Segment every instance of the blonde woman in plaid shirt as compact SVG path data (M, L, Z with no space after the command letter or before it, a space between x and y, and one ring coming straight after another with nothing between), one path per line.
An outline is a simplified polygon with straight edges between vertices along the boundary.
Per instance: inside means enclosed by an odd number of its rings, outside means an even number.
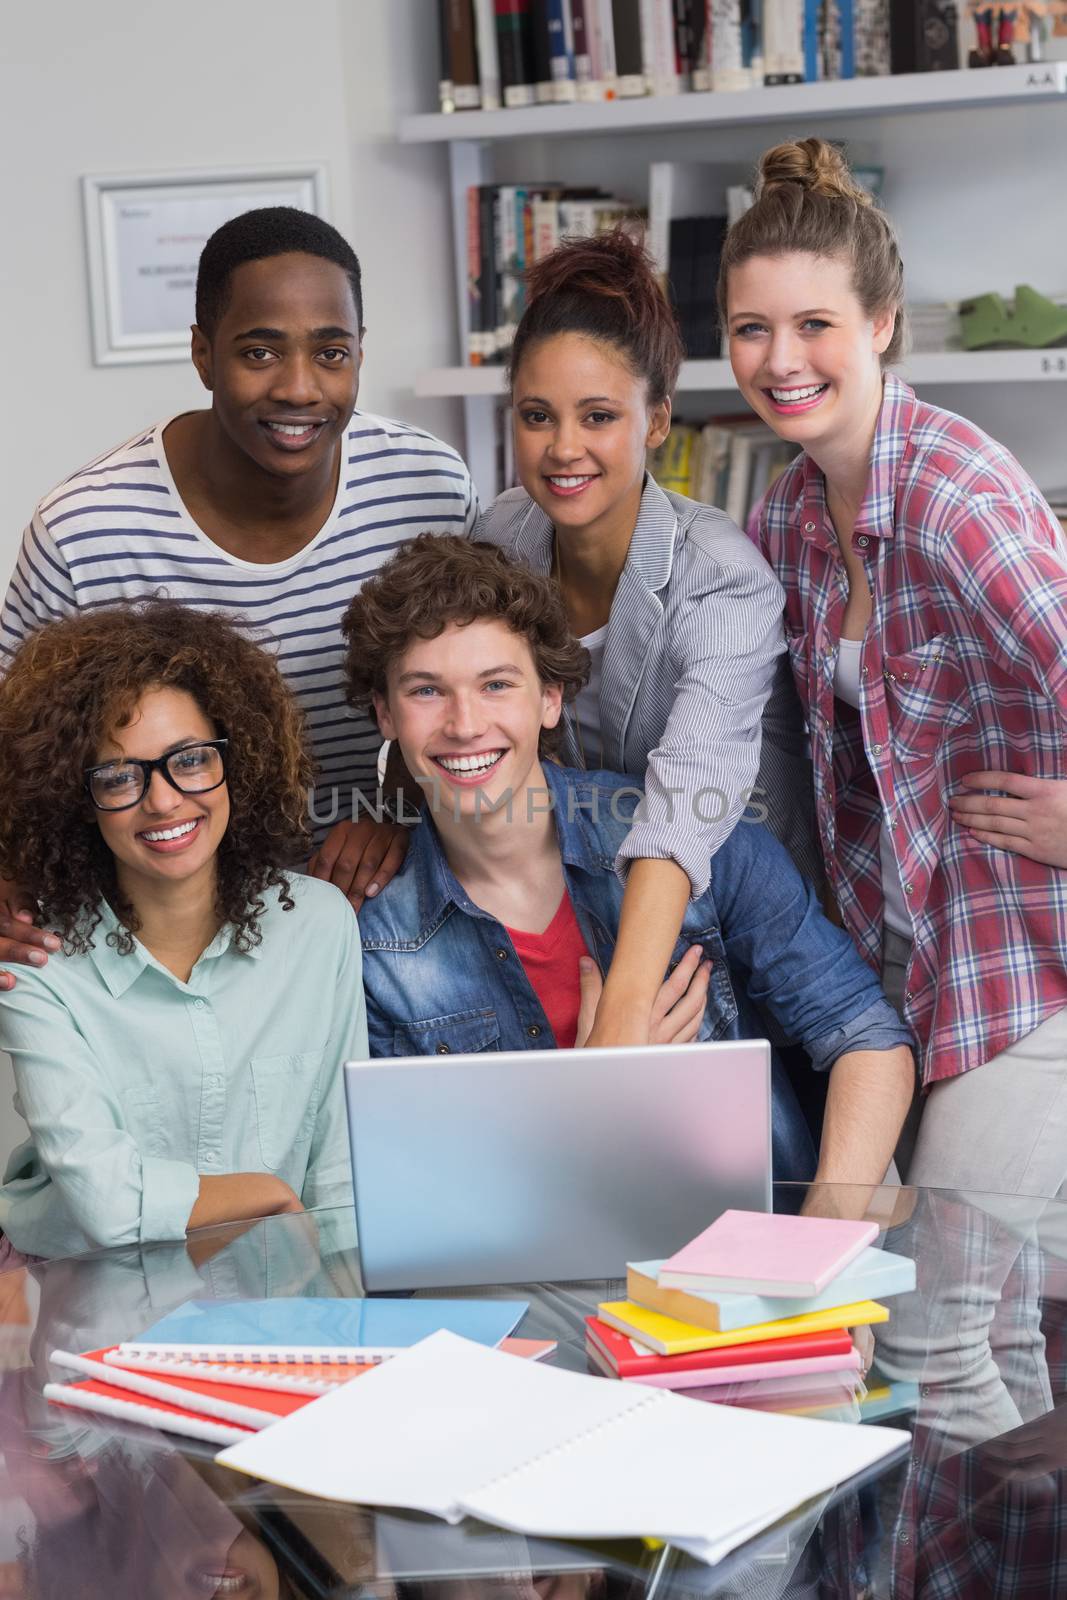
M1067 829L1054 822L1065 792L1064 723L1067 706L1067 551L1061 529L1031 480L1007 451L962 418L924 403L886 368L900 357L903 340L903 271L894 231L833 146L810 138L770 150L762 158L754 205L726 237L719 288L735 378L754 411L803 452L766 495L752 531L786 591L786 631L793 672L808 721L821 841L829 878L845 925L916 1033L922 1060L923 1112L908 1175L912 1183L1025 1195L1055 1195L1067 1177ZM971 1334L986 1327L1001 1284L977 1281L1001 1268L974 1259L968 1288ZM991 1407L1003 1399L994 1371L984 1370ZM1004 1409L998 1420L1006 1428L1020 1415Z

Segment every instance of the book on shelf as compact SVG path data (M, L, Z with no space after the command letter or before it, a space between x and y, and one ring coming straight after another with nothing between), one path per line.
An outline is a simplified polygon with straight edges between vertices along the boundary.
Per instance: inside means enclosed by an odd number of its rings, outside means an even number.
M625 1301L601 1303L597 1312L599 1319L622 1333L664 1356L711 1349L717 1349L806 1333L873 1325L888 1320L889 1310L875 1301L865 1301L818 1312L787 1316L755 1326L716 1333Z
M552 62L549 26L549 0L529 0L529 34L534 100L536 104L550 104L553 100Z
M497 68L504 108L519 108L534 105L533 48L530 13L530 0L495 0Z
M778 438L771 429L748 414L710 418L704 425L679 420L673 423L666 442L650 455L648 464L650 472L661 487L725 511L742 527L759 499L795 457L797 447Z
M526 302L525 273L532 264L555 250L564 239L603 233L621 225L643 238L646 215L626 201L595 188L569 188L560 186L488 184L469 187L467 195L467 264L468 314L467 363L474 366L501 362L511 342Z
M570 103L576 99L576 91L572 7L572 0L548 0L548 23L552 98L554 103Z
M440 109L445 112L480 109L482 104L473 0L439 0L441 60L441 76L439 88Z
M496 9L495 0L474 0L476 50L482 110L500 110L502 98L496 31Z
M674 7L673 0L640 0L640 21L641 47L645 92L656 96L678 94L680 87L676 46Z
M956 69L960 66L959 55L958 12L955 0L889 0L890 61L892 73L909 73Z
M632 1302L671 1317L719 1332L748 1327L779 1318L782 1314L782 1300L749 1292L722 1292L694 1291L664 1286L657 1280L664 1261L649 1261L627 1265L627 1295ZM870 1245L819 1294L790 1304L791 1311L797 1315L833 1309L841 1305L912 1291L917 1280L914 1260Z
M764 1213L730 1208L724 1211L712 1224L665 1261L658 1278L663 1286L708 1291L748 1292L791 1299L817 1295L878 1236L878 1225L871 1221Z
M724 91L957 65L954 0L803 0L531 0L438 0L441 64L439 103L443 111L508 108L688 92Z
M616 86L618 98L630 98L644 96L646 88L641 22L641 0L612 0L612 19L616 69Z

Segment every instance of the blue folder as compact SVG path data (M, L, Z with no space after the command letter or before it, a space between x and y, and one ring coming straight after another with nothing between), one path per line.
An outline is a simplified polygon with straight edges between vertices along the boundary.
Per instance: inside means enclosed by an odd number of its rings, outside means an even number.
M189 1301L128 1342L143 1350L148 1346L244 1353L264 1359L266 1349L305 1350L312 1358L323 1351L383 1350L405 1348L443 1328L486 1346L495 1346L514 1329L528 1308L528 1302L475 1300L278 1298L234 1301Z

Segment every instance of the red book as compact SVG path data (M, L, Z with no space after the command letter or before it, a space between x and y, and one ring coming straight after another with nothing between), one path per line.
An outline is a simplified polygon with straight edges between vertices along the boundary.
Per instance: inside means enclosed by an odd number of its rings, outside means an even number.
M670 1356L661 1356L652 1352L640 1353L642 1346L597 1318L590 1315L586 1320L587 1337L597 1348L620 1378L700 1371L751 1364L756 1377L758 1364L817 1357L848 1357L853 1349L852 1336L844 1329L734 1345L719 1349L707 1349Z

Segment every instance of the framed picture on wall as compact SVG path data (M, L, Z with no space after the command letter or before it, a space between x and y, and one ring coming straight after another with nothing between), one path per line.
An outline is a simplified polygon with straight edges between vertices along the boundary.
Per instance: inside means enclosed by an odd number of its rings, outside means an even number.
M222 223L248 210L265 206L288 205L326 217L328 201L325 163L308 163L234 169L122 175L86 175L82 179L94 362L99 365L185 360L188 356L190 324L194 321L195 280L200 253L206 240Z

